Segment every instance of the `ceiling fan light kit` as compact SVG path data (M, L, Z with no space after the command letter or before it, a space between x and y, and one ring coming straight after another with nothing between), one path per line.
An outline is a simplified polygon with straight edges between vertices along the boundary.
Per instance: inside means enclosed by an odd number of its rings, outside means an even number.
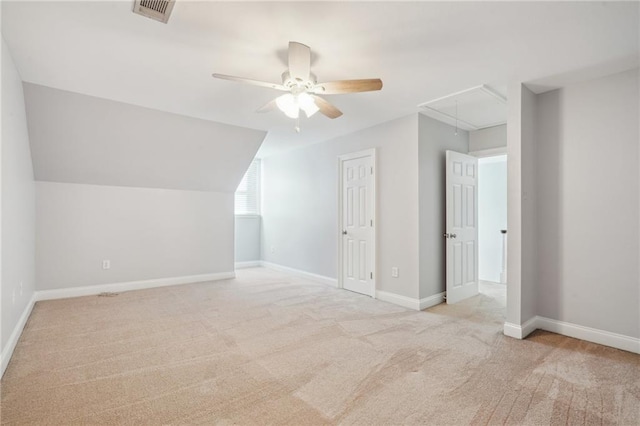
M319 109L314 100L307 92L302 92L298 94L289 93L276 98L276 106L288 117L294 119L299 118L299 111L303 110L308 118L315 114Z
M317 77L310 72L311 58L310 48L304 44L291 41L289 45L288 54L288 70L282 74L282 84L272 83L221 74L213 74L213 77L288 92L271 101L256 112L266 112L277 108L290 118L299 120L300 110L304 111L305 115L309 118L319 111L330 119L334 119L341 116L342 112L328 101L318 96L320 94L343 94L381 90L383 82L379 79L344 80L322 83L317 83Z

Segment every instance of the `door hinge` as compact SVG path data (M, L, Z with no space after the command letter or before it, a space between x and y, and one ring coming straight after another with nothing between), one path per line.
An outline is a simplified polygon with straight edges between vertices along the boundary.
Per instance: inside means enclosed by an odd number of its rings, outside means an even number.
M370 278L373 279L373 274L372 271L370 274Z
M373 226L373 220L371 218L370 222L372 228Z
M371 170L371 174L373 174L373 167L371 167L370 170Z

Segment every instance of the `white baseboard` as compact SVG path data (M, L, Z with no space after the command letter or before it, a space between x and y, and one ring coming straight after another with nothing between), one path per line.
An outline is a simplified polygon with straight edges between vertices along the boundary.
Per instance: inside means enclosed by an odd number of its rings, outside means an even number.
M444 297L446 293L444 292L422 299L412 298L384 291L376 291L376 298L382 301L388 302L414 310L420 311L432 307L441 303L445 300Z
M289 273L296 275L326 284L333 287L337 287L338 285L337 279L324 276L285 266L265 261L260 261L260 265L266 268Z
M542 317L537 317L537 328L547 331L591 342L635 353L640 354L640 339L615 333L593 328L570 323Z
M521 325L516 324L507 322L504 323L503 331L505 335L511 337L519 339L523 339L537 328L537 317L533 317Z
M444 302L445 298L446 292L442 292L435 295L425 298L419 300L419 310L423 310L437 305Z
M105 292L119 292L145 289L208 281L212 281L235 278L235 272L222 272L188 276L164 278L107 284L89 286L37 291L35 296L37 301L44 300L49 300L92 295L96 295Z
M398 305L409 309L416 310L420 310L420 299L412 298L384 291L376 290L376 298L380 300Z
M235 269L242 269L249 268L258 267L262 266L262 262L259 260L255 260L257 261L251 261L235 262Z
M505 322L504 327L504 334L508 336L520 339L524 338L536 329L539 329L611 347L631 352L640 354L640 339L607 331L556 320L538 316L535 317L521 325Z
M36 294L35 291L20 317L0 355L0 378L2 378L12 356L19 339L36 302Z

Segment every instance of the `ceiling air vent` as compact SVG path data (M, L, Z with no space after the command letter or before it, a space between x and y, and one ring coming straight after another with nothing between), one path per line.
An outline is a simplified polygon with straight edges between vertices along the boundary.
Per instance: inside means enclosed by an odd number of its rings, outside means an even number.
M152 19L165 23L167 23L173 8L175 0L135 0L133 12Z

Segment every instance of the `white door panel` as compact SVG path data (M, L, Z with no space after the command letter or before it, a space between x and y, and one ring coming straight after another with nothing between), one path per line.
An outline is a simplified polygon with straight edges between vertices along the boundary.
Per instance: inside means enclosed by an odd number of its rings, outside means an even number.
M373 215L374 211L373 196L373 159L372 155L367 155L342 161L342 222L343 226L342 237L342 284L345 289L364 294L374 296L373 265Z
M476 157L451 151L446 151L446 229L445 233L446 241L446 281L447 303L454 303L477 294L478 290L478 229L477 225L478 217L477 199L478 193L478 165Z

